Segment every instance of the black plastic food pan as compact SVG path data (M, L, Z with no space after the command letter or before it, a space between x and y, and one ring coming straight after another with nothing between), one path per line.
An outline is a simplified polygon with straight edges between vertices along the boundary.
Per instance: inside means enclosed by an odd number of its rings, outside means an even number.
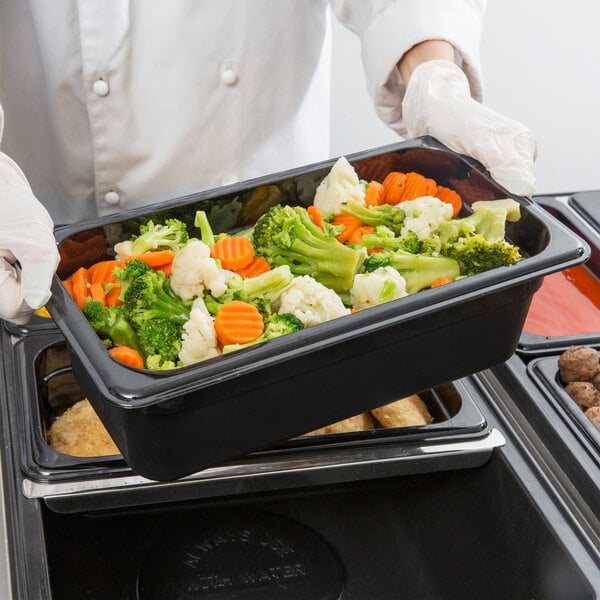
M578 214L573 204L581 195L577 194L571 197L560 197L546 196L537 198L534 200L550 214L578 236L591 248L590 259L581 268L586 269L592 277L598 279L600 291L600 234L594 230L593 224L583 219L584 214ZM600 343L600 331L591 331L587 333L579 333L571 335L551 336L546 336L528 332L526 323L517 348L517 352L526 359L555 354L566 349L572 345L590 345ZM590 205L586 198L591 197L600 201L600 193L590 193L585 195L585 203L583 197L579 200L584 207ZM560 315L561 320L569 316Z
M593 191L580 192L572 195L568 201L569 206L596 232L600 235L600 191Z
M131 472L121 455L81 457L63 453L52 448L48 442L48 432L53 422L66 410L85 397L81 387L75 379L70 364L67 347L61 333L30 336L15 343L14 349L17 357L16 389L18 395L19 421L16 427L25 434L19 436L21 464L24 471L31 479L52 482L69 480L112 477ZM427 444L451 441L456 442L478 438L488 432L488 424L476 405L475 397L459 381L441 385L419 394L433 419L432 424L397 428L378 427L362 431L297 437L266 450L271 459L277 454L281 460L294 457L301 451L336 449L343 447L371 447L375 444ZM260 462L262 453L258 452L246 458Z
M127 237L149 218L159 221L173 215L190 223L197 209L206 210L217 232L225 220L231 229L250 225L274 203L311 204L315 189L336 161L332 160L219 189L206 191L151 207L62 229L57 239L64 257L53 283L53 296L47 307L68 342L74 374L133 471L156 480L173 479L274 444L419 391L468 375L506 360L516 348L530 301L544 275L585 261L590 253L585 243L538 206L523 198L516 198L522 207L522 219L507 226L507 237L528 257L513 267L497 269L315 326L227 356L220 356L186 368L161 373L129 368L112 360L59 280L77 269L103 257L114 243ZM466 208L475 200L507 197L476 163L451 152L431 138L411 141L348 156L362 179L382 178L390 170L416 171L460 191ZM94 247L87 253L85 240L94 240Z
M542 391L547 399L552 403L561 408L566 420L577 433L577 436L586 447L593 448L593 454L597 457L597 461L600 465L600 432L585 414L584 410L572 399L565 389L559 375L558 360L560 355L536 358L527 364L527 371L530 377ZM600 351L600 345L594 347Z

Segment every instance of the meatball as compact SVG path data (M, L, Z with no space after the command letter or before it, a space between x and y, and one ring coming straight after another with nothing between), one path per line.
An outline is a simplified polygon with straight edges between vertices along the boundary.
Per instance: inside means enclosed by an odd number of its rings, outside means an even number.
M594 406L589 408L585 412L585 414L589 419L594 426L600 431L600 406Z
M600 390L600 366L596 371L592 377L591 381L595 386L596 388Z
M583 408L589 408L600 404L600 393L592 383L588 381L575 381L568 383L565 387L565 389L569 395L577 404Z
M581 346L572 346L562 353L558 360L559 373L561 378L564 383L579 381L590 381L598 370L600 363L598 352L592 348Z

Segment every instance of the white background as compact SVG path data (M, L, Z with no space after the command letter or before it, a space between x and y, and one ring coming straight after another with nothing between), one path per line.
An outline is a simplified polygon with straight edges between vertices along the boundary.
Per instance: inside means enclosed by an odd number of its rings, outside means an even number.
M600 188L600 2L596 0L572 0L568 3L555 0L489 0L481 49L484 78L484 102L493 109L523 122L535 132L539 147L536 168L538 193L551 194ZM354 35L344 29L333 19L333 54L331 156L336 156L397 141L398 137L377 119L365 87L358 43Z

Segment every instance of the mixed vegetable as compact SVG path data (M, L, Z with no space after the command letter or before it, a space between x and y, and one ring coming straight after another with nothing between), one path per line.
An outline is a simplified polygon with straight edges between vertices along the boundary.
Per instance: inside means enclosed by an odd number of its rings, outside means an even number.
M506 222L520 219L519 203L511 199L476 201L469 216L459 217L463 202L458 194L417 173L390 172L382 181L362 182L351 165L342 156L320 184L310 207L275 204L250 228L238 233L215 233L205 212L197 211L194 223L201 236L193 239L183 221L173 218L159 224L151 220L139 227L139 233L114 246L115 258L80 268L62 282L113 357L131 366L155 370L174 369L279 337L342 316L495 268L514 264L522 258L518 248L505 239Z

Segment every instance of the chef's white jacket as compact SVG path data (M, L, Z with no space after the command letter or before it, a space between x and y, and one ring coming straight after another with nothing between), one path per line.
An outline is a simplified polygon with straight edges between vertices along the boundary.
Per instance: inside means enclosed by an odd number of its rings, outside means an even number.
M445 39L454 45L458 58L471 83L473 96L479 97L481 90L478 50L485 0L225 0L3 0L0 4L0 98L5 113L2 150L23 169L35 193L58 223L68 223L115 212L328 158L329 143L330 25L328 8L360 38L366 82L379 116L400 131L403 86L395 64L414 44L427 39Z

